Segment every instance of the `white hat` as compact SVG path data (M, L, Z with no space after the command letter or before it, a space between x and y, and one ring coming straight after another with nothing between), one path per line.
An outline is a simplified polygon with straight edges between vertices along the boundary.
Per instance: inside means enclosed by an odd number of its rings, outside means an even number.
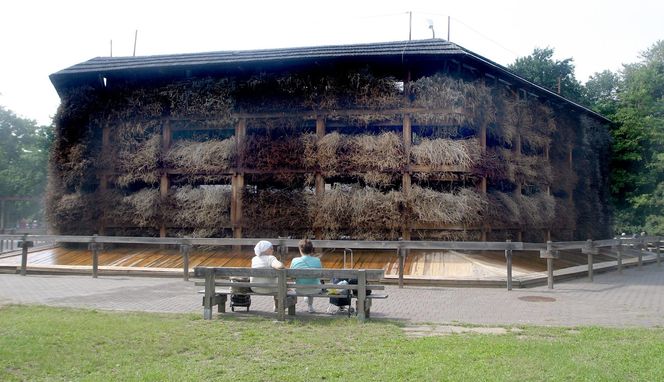
M265 252L269 249L273 247L272 243L271 242L262 240L257 243L254 249L255 255L259 256Z

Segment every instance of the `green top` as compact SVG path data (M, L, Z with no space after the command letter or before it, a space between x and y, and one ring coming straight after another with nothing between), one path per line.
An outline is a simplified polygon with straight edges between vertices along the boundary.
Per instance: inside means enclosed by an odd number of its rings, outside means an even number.
M293 269L322 268L323 267L319 258L307 255L303 255L300 257L294 258L291 263L290 268ZM321 285L320 279L310 278L296 278L296 284L305 285Z

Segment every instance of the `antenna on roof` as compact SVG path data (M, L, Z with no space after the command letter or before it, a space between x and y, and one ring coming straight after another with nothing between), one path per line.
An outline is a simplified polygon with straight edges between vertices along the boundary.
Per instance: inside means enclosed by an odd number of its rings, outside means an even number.
M110 57L113 57L113 47L112 38L110 41Z
M451 16L448 15L448 23L447 27L448 26L447 40L449 43L450 39L450 28Z
M435 35L434 24L433 20L427 18L428 28L432 30L432 38L435 39Z
M135 30L135 38L134 43L133 56L137 55L136 54L136 51L137 37L138 30Z
M412 33L412 11L409 11L409 39L407 40L411 41Z

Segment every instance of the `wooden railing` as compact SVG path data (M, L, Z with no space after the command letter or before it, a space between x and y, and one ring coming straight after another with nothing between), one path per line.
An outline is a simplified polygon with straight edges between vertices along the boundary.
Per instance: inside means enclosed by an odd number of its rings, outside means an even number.
M561 250L580 250L588 256L588 278L592 282L594 269L594 257L603 249L602 254L615 257L617 270L622 273L624 257L636 257L638 266L643 266L643 255L653 255L659 266L664 236L644 236L642 237L579 241L535 243L513 242L508 240L504 242L419 241L371 241L349 240L312 240L314 247L324 249L360 249L396 251L399 263L399 287L403 287L405 260L410 250L447 250L470 251L504 251L506 261L507 289L511 291L513 282L512 273L512 258L514 251L539 251L539 257L547 261L547 285L552 290L554 280L553 263L559 256ZM28 251L37 242L70 243L87 243L92 257L92 276L96 278L98 274L98 258L103 244L137 244L178 246L183 260L183 279L189 280L189 256L192 246L254 246L259 239L255 238L174 238L99 236L37 235L13 235L0 235L1 241L18 241L18 246L21 250L21 260L20 275L26 275ZM299 240L293 239L277 238L268 240L277 247L277 253L281 253L287 248L297 248Z

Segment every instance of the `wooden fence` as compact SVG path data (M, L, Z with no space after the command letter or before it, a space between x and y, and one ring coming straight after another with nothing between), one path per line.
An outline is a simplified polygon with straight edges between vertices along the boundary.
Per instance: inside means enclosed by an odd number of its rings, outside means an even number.
M644 236L642 237L562 242L531 243L506 241L502 242L417 241L364 241L342 240L312 240L314 247L324 249L360 249L397 251L399 264L399 287L403 287L404 269L405 260L410 250L447 250L470 251L504 251L506 262L506 288L512 290L512 258L514 251L538 251L540 258L547 260L547 285L552 290L554 280L553 263L559 256L560 250L580 250L588 256L588 278L592 282L594 269L594 256L601 254L615 257L618 271L622 273L624 257L636 257L638 266L643 266L643 255L653 255L659 265L664 236ZM95 279L98 275L98 258L103 244L128 244L167 245L178 246L183 260L183 276L186 281L189 277L189 256L192 246L254 246L258 240L268 240L275 245L278 253L282 253L287 248L297 248L299 240L280 238L275 239L235 238L164 238L142 237L41 235L0 235L0 241L18 241L18 246L21 250L21 258L20 275L26 275L27 267L28 249L39 243L87 243L92 257L92 275Z

